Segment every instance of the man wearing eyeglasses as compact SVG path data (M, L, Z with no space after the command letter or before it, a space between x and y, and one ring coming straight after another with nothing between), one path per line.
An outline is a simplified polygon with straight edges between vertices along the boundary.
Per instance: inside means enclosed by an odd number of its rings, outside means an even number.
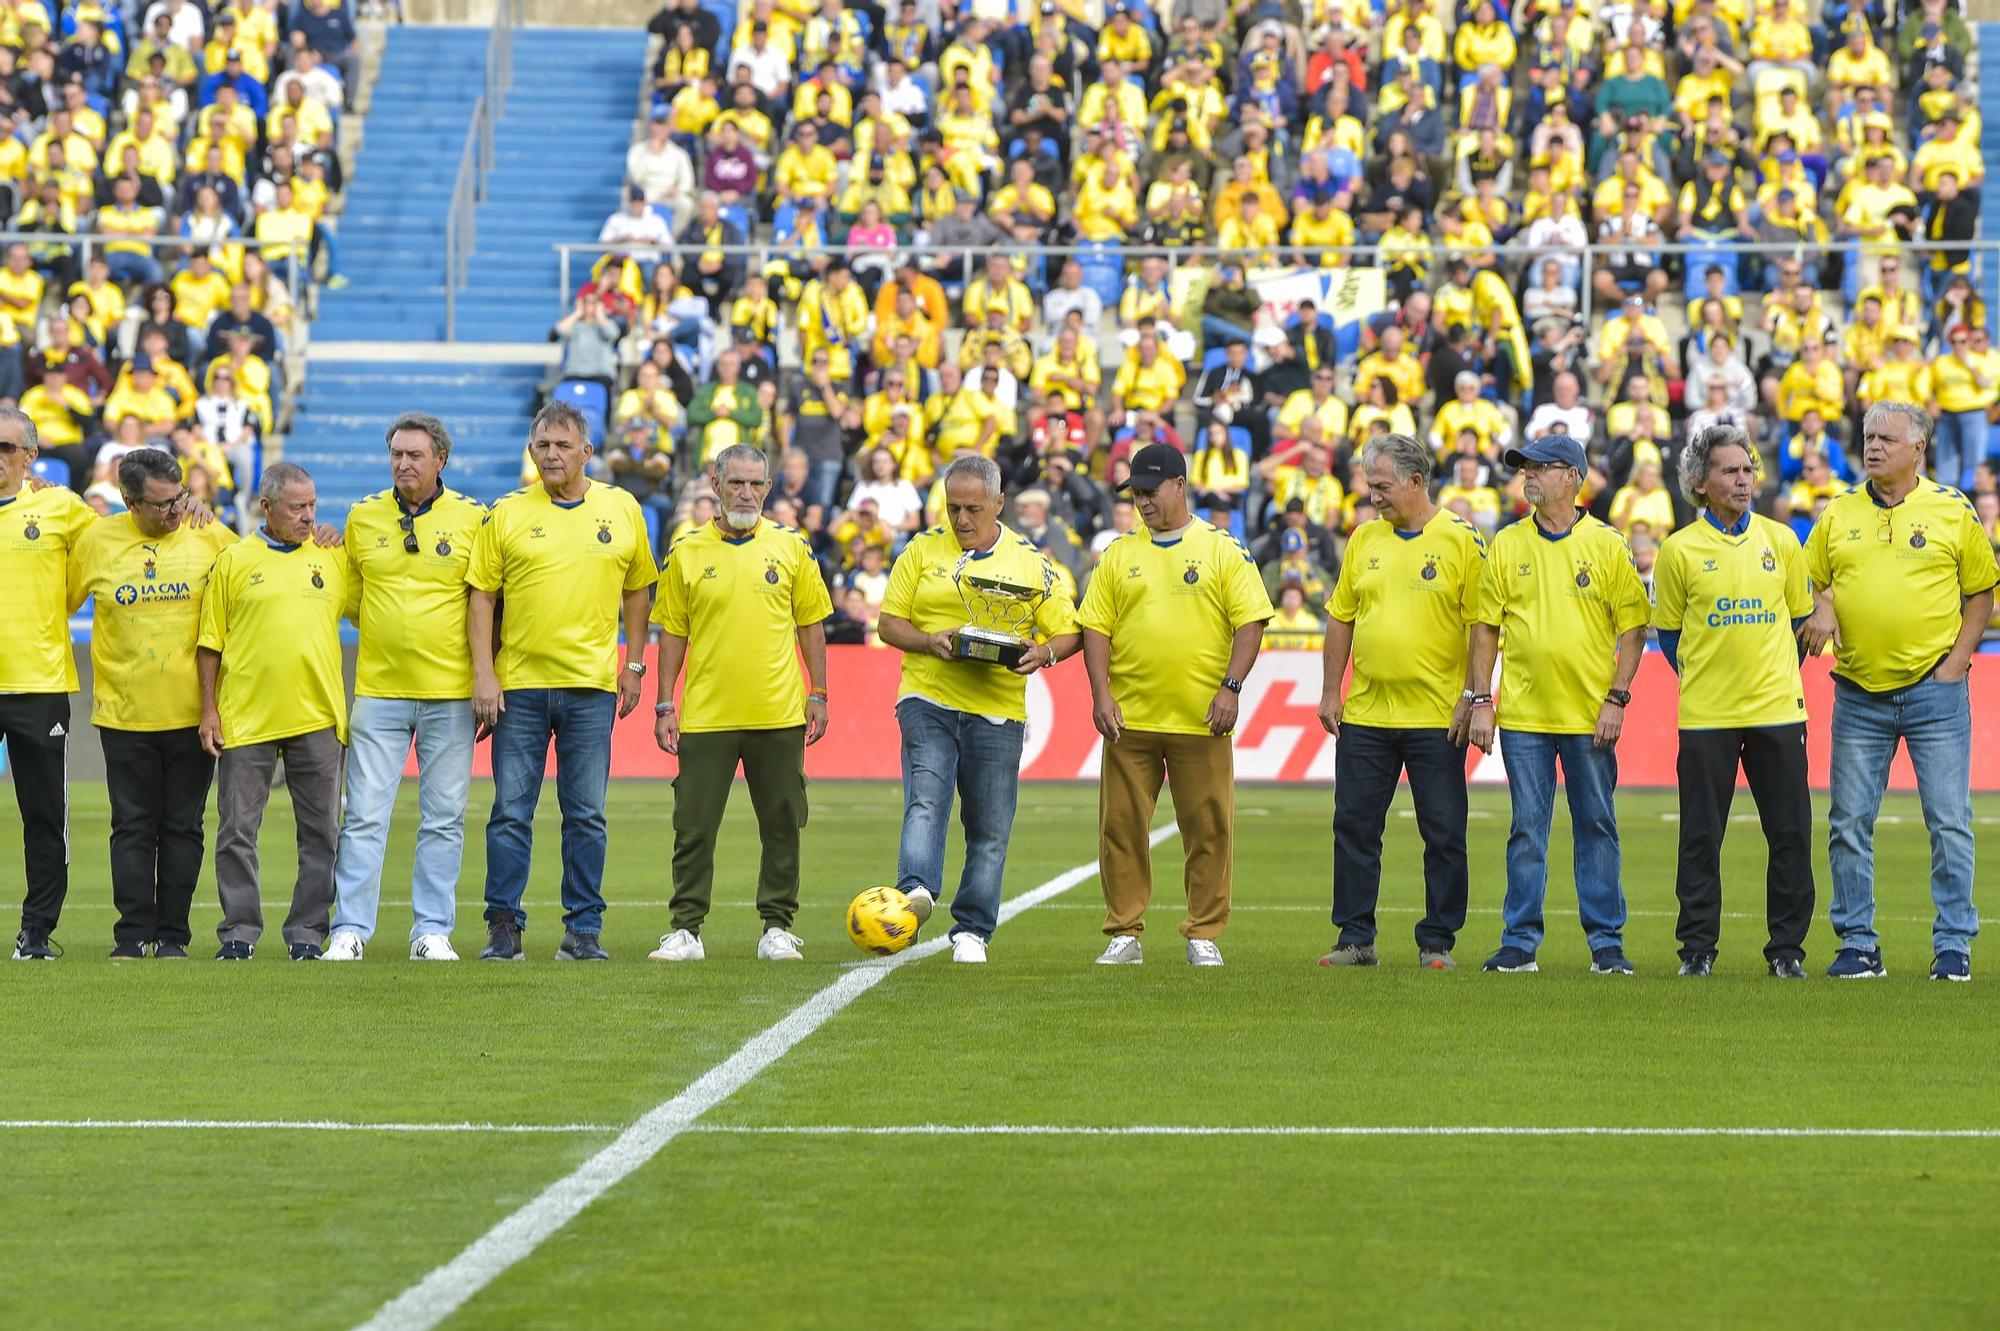
M1833 895L1829 917L1841 945L1826 974L1838 978L1877 978L1887 973L1874 923L1874 825L1899 741L1908 749L1932 846L1933 980L1970 980L1970 945L1979 928L1972 896L1975 862L1969 782L1971 754L1970 663L1992 611L2000 569L1976 514L1961 492L1921 474L1933 424L1926 412L1903 402L1880 402L1868 409L1861 426L1866 483L1832 499L1805 543L1806 570L1815 592L1815 608L1800 633L1807 650L1815 655L1831 642L1836 651L1829 850Z
M1622 536L1576 504L1588 461L1579 440L1557 433L1505 453L1504 463L1520 470L1532 517L1502 529L1489 546L1485 580L1472 632L1466 699L1474 705L1468 728L1471 742L1490 752L1497 723L1512 804L1501 946L1483 965L1487 972L1536 972L1548 878L1547 851L1560 761L1574 827L1574 870L1581 918L1596 974L1623 975L1634 971L1621 944L1626 915L1614 797L1617 778L1615 747L1643 652L1650 611L1645 589ZM1490 685L1503 629L1507 647L1496 718Z
M344 542L351 561L349 609L360 631L347 767L346 804L335 868L336 899L326 961L360 960L376 925L389 824L406 757L414 744L418 764L420 813L411 885L411 960L457 961L451 942L474 745L471 661L466 649L466 567L486 511L481 504L441 484L453 441L435 416L410 411L395 418L385 435L394 485L357 503L348 516Z
M49 939L57 925L68 888L67 745L70 726L69 694L79 688L66 613L67 568L73 548L97 516L74 491L61 487L27 488L39 441L32 418L15 408L0 406L0 625L0 737L5 743L22 824L26 886L20 930L12 955L15 960L52 960L57 954Z
M194 659L203 599L215 561L239 538L221 522L188 522L180 463L168 452L150 448L127 453L118 463L118 484L129 510L87 527L69 557L69 612L94 599L92 720L104 752L111 814L110 856L113 900L117 910L111 959L185 959L192 936L188 917L204 854L204 815L216 763L200 739L201 696Z

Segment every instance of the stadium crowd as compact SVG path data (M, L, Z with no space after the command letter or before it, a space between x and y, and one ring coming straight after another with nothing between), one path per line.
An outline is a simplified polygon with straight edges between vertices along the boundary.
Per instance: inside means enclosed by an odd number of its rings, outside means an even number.
M605 388L602 474L641 498L666 545L715 511L700 464L726 445L750 440L780 459L771 511L806 533L835 592L840 636L867 637L898 550L940 515L934 477L954 456L976 451L1000 463L1014 523L1081 588L1107 542L1135 521L1113 492L1133 449L1161 439L1187 454L1198 509L1251 545L1284 617L1273 644L1315 646L1322 592L1369 506L1358 445L1392 431L1426 438L1438 458L1438 501L1488 535L1527 512L1508 444L1561 429L1587 445L1586 507L1624 533L1648 577L1661 539L1692 516L1675 483L1688 433L1724 423L1750 430L1763 470L1760 505L1801 531L1854 476L1860 413L1879 400L1923 403L1940 421L1932 474L1976 489L1987 529L2000 537L2000 498L1985 460L2000 368L1971 279L1982 124L1968 74L1972 35L1953 4L1692 0L1304 4L1291 0L1045 0L1033 5L672 0L652 19L651 119L626 155L629 197L603 226L604 256L557 329L565 377ZM1381 278L1382 298L1330 315L1309 299L1266 299L1272 280L1309 272Z
M309 296L315 280L341 285L332 218L343 183L335 133L359 72L357 34L350 0L234 0L226 5L177 0L124 4L23 0L0 9L0 209L16 239L0 248L0 399L29 413L43 441L43 475L74 486L100 512L122 506L114 470L119 457L145 444L168 448L180 459L191 491L232 518L237 487L253 487L285 385L282 352L300 317L292 292ZM154 237L181 237L181 244L148 244Z

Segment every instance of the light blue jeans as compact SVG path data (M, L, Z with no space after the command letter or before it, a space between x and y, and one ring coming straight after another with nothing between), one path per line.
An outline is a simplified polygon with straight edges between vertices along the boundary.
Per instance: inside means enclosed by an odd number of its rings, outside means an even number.
M916 698L903 698L895 707L900 729L905 804L898 861L898 888L907 892L921 886L941 897L947 832L956 791L967 844L966 860L951 906L955 935L964 932L989 941L997 925L1005 861L1017 802L1019 767L1025 732L1023 724L1011 721L997 724L979 716L947 709Z
M1941 412L1937 418L1936 442L1937 458L1935 477L1940 483L1957 488L1965 485L1967 473L1986 456L1988 424L1984 410Z
M1873 831L1899 739L1909 750L1931 847L1931 888L1934 905L1933 950L1967 952L1979 928L1972 896L1975 866L1970 790L1971 717L1968 681L1945 684L1929 677L1903 690L1873 694L1836 676L1833 718L1829 852L1833 893L1829 918L1843 948L1873 951L1880 945L1875 926Z
M1503 730L1499 740L1513 808L1506 855L1507 888L1503 906L1502 944L1536 953L1545 934L1543 914L1548 880L1548 844L1553 816L1557 764L1560 759L1573 826L1573 867L1581 920L1591 950L1621 946L1627 908L1621 885L1621 852L1615 809L1616 749L1596 749L1592 736Z
M351 715L345 806L335 867L336 899L331 928L357 930L365 941L375 932L390 819L406 759L414 742L418 761L420 814L411 888L413 912L412 939L424 934L450 934L455 922L455 893L461 866L475 729L470 700L410 700L356 697Z

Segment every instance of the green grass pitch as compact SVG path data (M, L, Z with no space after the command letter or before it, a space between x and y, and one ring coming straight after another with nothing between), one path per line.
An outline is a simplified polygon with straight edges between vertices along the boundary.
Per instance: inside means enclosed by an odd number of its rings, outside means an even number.
M2000 974L1962 985L1929 984L1927 845L1913 800L1891 799L1877 844L1888 980L1844 985L1817 976L1832 953L1824 879L1804 985L1762 975L1762 846L1744 797L1727 852L1722 962L1708 984L1674 978L1672 796L1622 795L1633 980L1588 976L1560 825L1543 974L1510 978L1476 973L1498 936L1506 794L1474 795L1472 915L1451 975L1414 968L1420 850L1404 794L1391 828L1379 970L1325 972L1331 846L1327 791L1242 789L1236 906L1221 971L1190 970L1178 945L1179 843L1162 845L1144 968L1096 969L1101 901L1093 879L1005 925L983 970L931 958L900 967L471 1300L449 1324L463 1327L1441 1325L1994 1325L2000 1321L2000 1137L863 1135L796 1130L921 1124L1198 1127L1497 1126L2000 1130ZM7 1172L0 1231L0 1327L353 1327L856 962L840 909L858 889L893 878L899 796L890 785L819 785L807 838L803 966L755 961L754 830L743 792L733 801L704 965L667 968L643 960L666 923L671 795L666 784L615 784L604 968L554 964L558 828L551 790L539 825L526 966L425 966L404 961L414 790L399 807L381 933L360 966L290 966L275 935L291 876L289 805L279 791L266 832L268 944L248 967L209 963L216 912L205 872L191 964L112 963L103 788L75 790L73 885L55 966L0 965L0 1114ZM1095 857L1095 790L1026 787L1007 874L1010 897ZM76 1126L85 1119L583 1126L530 1134ZM475 789L456 943L469 958L480 945L481 826L491 788ZM0 819L0 867L18 891L19 823Z

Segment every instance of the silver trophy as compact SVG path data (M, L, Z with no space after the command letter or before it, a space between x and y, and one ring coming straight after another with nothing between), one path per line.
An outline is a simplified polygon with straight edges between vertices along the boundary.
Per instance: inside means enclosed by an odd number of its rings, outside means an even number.
M971 552L961 557L951 576L969 613L968 623L951 633L955 660L976 661L1013 669L1034 646L1034 626L1041 605L1053 594L1055 579L1052 568L1044 561L1040 587L984 575L971 571Z

